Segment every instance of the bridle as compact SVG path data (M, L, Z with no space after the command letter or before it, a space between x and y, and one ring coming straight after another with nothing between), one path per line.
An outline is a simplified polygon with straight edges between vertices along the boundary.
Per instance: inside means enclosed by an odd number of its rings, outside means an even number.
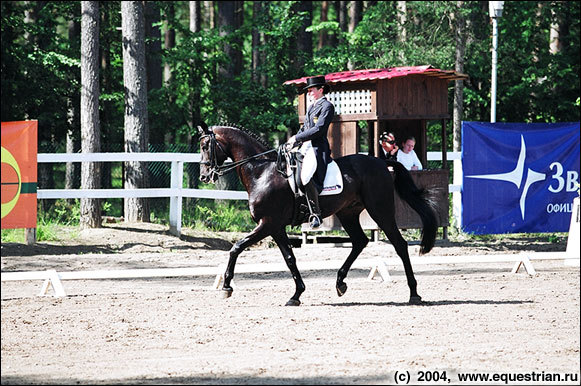
M235 169L239 166L247 163L259 157L276 151L276 149L272 149L229 164L227 166L219 165L218 161L217 148L228 158L228 155L216 137L213 131L200 137L200 143L204 138L208 137L210 142L209 147L209 161L200 162L200 164L208 166L211 180L214 181L218 178Z

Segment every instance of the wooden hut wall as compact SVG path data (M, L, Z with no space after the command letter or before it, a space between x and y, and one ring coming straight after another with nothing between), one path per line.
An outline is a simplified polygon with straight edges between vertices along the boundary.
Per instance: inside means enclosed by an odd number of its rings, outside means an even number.
M329 128L328 137L331 148L332 157L336 158L347 155L358 153L360 145L359 130L357 126L357 122L333 122Z
M448 81L444 79L440 79L426 76L409 76L405 77L379 81L377 91L377 119L416 119L421 118L430 119L445 118L449 117L448 106Z

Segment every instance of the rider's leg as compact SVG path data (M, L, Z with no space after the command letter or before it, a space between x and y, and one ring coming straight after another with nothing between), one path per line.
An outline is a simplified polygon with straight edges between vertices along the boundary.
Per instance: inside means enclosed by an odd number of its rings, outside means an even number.
M312 229L317 228L321 225L321 212L319 206L319 198L318 200L319 193L317 187L311 179L305 186L305 190L307 201L311 200L313 205L308 205L311 214L309 218L309 222Z

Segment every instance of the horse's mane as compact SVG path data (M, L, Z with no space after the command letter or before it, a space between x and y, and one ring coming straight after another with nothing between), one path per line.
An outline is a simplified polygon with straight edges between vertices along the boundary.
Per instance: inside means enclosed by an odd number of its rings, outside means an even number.
M226 123L215 126L216 127L221 127L233 129L238 130L257 142L261 145L268 149L272 148L273 147L269 144L262 138L257 134L250 130L243 127L232 124L227 123Z

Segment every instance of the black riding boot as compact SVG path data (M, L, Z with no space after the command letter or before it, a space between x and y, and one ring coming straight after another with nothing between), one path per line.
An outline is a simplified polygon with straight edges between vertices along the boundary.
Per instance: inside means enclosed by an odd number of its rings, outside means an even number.
M305 186L305 190L307 201L312 201L313 205L308 205L311 213L309 217L309 222L311 229L318 228L321 224L321 212L319 206L319 201L318 199L319 193L313 181L312 180Z

